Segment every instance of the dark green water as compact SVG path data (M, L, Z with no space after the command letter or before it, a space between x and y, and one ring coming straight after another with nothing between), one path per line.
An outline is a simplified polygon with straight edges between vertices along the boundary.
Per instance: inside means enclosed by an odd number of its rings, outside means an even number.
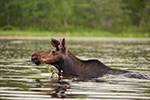
M122 77L106 76L98 79L106 80L106 82L84 81L76 81L76 79L68 78L63 78L62 82L58 83L56 74L54 74L54 79L50 78L51 74L50 74L45 66L41 65L37 66L30 61L32 53L41 50L48 50L54 48L50 44L49 39L4 39L0 38L0 99L19 100L50 100L48 99L54 100L62 98L68 98L69 100L73 99L78 100L83 99L87 100L108 99L113 100L111 99L129 100L150 99L150 80L133 79ZM132 39L124 38L69 38L65 41L67 42L67 47L73 54L82 59L97 59L101 61L107 65L114 68L133 71L148 74L150 74L150 39L140 39L136 38Z

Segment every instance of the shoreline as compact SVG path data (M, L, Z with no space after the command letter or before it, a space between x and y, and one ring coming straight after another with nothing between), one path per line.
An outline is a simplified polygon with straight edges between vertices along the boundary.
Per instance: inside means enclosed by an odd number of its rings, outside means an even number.
M44 40L49 40L51 38L61 39L64 38L67 40L84 40L85 42L85 40L89 41L93 41L97 40L101 41L105 40L106 41L133 41L136 40L134 41L140 40L138 41L143 40L141 41L145 40L144 41L150 40L150 38L146 37L69 37L63 36L65 37L61 36L62 37L50 36L41 37L37 36L0 36L0 39L29 39Z

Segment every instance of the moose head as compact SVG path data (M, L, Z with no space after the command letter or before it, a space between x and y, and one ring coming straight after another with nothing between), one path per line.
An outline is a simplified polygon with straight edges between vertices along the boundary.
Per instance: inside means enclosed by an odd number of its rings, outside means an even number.
M51 38L50 43L51 41L52 46L56 48L55 49L46 51L40 51L34 53L34 55L33 53L31 58L32 62L33 62L37 65L39 65L44 62L44 63L48 64L55 65L55 66L59 71L63 68L60 68L57 64L61 62L63 62L63 58L65 57L67 50L65 44L65 38L64 38L60 41L59 41L55 39Z

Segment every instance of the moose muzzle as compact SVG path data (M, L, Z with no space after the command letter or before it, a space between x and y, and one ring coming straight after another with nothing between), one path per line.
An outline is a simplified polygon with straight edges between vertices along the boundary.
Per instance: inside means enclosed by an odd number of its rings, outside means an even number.
M32 62L33 62L37 65L40 65L41 64L40 55L34 53L31 58Z

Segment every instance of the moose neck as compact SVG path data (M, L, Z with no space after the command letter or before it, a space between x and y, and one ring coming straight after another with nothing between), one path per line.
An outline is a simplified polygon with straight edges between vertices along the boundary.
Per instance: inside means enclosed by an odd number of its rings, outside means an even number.
M66 53L66 54L63 59L64 60L57 65L61 68L63 68L61 69L65 72L63 73L70 74L76 76L78 76L83 67L84 63L83 61L76 57L72 54L71 53L68 49Z

